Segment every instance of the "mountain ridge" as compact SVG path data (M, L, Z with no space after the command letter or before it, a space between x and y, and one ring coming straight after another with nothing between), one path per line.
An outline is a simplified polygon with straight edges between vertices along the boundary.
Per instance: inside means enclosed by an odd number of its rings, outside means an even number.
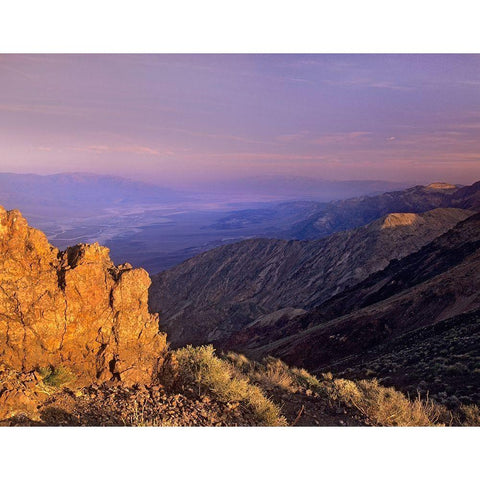
M405 333L414 328L426 327L464 313L474 312L480 309L480 298L478 294L480 255L480 214L476 214L461 222L455 227L412 254L397 261L392 261L386 269L373 274L365 280L325 302L312 311L297 319L306 328L294 330L268 345L257 344L257 353L277 355L291 362L295 356L303 366L318 368L331 362L353 354L358 354L366 348L372 348L400 333ZM244 344L252 344L252 338ZM321 345L321 350L317 349L316 345Z
M416 250L474 212L455 209L438 209L415 216L416 223L396 224L395 228L383 228L388 217L351 231L338 233L322 239L309 241L294 241L266 239L254 239L217 248L186 261L170 270L152 277L150 304L152 310L162 312L162 324L174 345L189 343L221 342L262 315L270 314L286 307L301 309L310 309L371 274L386 267L392 259L403 257Z
M319 238L340 231L358 227L368 223L386 214L399 212L406 213L419 213L436 208L458 208L476 210L480 210L480 181L468 186L458 186L437 182L432 185L448 185L448 188L434 188L418 185L404 190L389 192L374 196L363 196L349 199L330 202L320 211L315 212L308 218L298 223L293 225L282 234L285 238L308 239Z

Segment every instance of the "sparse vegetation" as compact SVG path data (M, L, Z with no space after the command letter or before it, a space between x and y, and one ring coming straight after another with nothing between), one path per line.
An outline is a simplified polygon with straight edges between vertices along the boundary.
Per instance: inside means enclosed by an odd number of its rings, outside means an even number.
M353 380L377 378L382 385L393 387L414 398L419 392L423 397L427 397L450 409L457 410L462 405L475 405L480 403L480 357L478 347L480 340L480 316L476 313L459 316L399 337L388 344L371 349L368 355L363 354L338 363L334 372L334 376Z
M280 409L270 400L266 398L262 390L257 386L252 384L249 380L240 370L235 368L232 363L226 361L216 356L212 345L197 347L188 346L176 351L175 355L178 362L179 376L184 386L193 386L199 395L209 394L219 400L226 402L240 402L253 411L258 420L259 425L272 426L286 424L285 420L280 414Z
M56 388L67 385L75 380L75 376L68 368L61 366L55 367L50 366L46 367L41 367L37 369L42 378L45 385Z
M252 380L268 389L274 387L280 388L289 392L295 392L299 390L309 390L316 393L334 409L343 408L358 412L366 418L370 424L382 426L425 426L451 424L454 418L447 409L428 398L423 399L419 396L412 400L393 388L385 387L379 384L377 379L355 381L343 379L335 379L331 373L322 374L321 380L303 369L291 368L279 359L268 357L261 362L250 362L243 356L233 353L229 353L224 356L234 365L239 365L242 369ZM465 417L469 415L470 423L477 412L472 409L465 412Z
M434 426L447 425L480 426L480 410L478 405L461 404L453 410L429 398L428 394L412 399L391 387L382 386L377 379L349 380L327 373L317 377L303 369L290 367L279 359L268 357L260 361L254 361L241 354L229 353L218 356L211 345L199 347L189 346L172 352L170 375L175 371L173 383L168 387L163 383L128 387L120 385L91 385L76 392L72 399L72 390L58 388L75 380L75 376L65 367L38 368L36 373L19 374L4 368L0 373L11 387L26 392L36 378L33 395L40 388L43 394L39 419L31 418L31 424L160 426L205 425L288 425L314 425ZM28 424L19 417L12 417L11 423Z
M328 378L322 383L321 388L328 397L330 402L356 409L368 418L374 425L389 426L421 426L444 425L446 419L452 420L448 415L447 409L435 403L427 398L423 401L419 396L413 400L406 397L400 392L390 387L382 387L376 379L355 382L350 380Z
M460 423L464 426L480 426L480 409L478 405L464 405L459 408Z
M181 423L174 421L176 420L157 418L158 417L151 418L145 408L145 401L140 404L134 399L133 405L132 412L129 413L124 420L124 426L145 427L159 427L182 426Z

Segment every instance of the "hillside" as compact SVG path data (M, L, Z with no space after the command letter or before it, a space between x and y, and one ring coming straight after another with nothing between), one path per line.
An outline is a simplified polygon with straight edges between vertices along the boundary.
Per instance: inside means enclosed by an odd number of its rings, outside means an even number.
M422 214L390 214L363 227L312 241L292 241L265 239L255 239L221 247L197 256L173 268L154 277L150 295L150 305L153 311L161 312L161 324L174 345L211 342L222 344L231 334L256 321L253 325L263 328L265 336L275 335L275 327L269 333L269 326L280 319L296 317L387 266L391 260L400 259L420 248L473 213L469 211L456 209L436 209Z
M419 390L423 395L427 393L433 400L443 403L450 408L454 408L461 403L480 404L480 373L478 369L480 362L479 344L480 340L480 311L460 315L438 322L433 325L416 329L386 341L359 355L355 355L329 366L330 370L343 377L358 379L378 378L383 385L393 386L414 398Z
M410 365L416 362L415 355L406 356L401 350L412 350L416 342L424 337L424 348L435 345L433 331L431 339L425 337L425 333L437 325L441 329L444 322L453 322L449 328L445 327L444 343L433 356L423 359L423 381L433 382L434 378L428 377L425 372L434 370L434 363L440 361L439 352L451 363L468 361L464 371L474 392L478 390L478 374L475 370L480 353L477 343L472 345L468 339L475 338L476 320L480 307L479 287L480 283L480 214L476 214L416 252L398 261L394 261L385 269L372 275L362 282L325 302L318 307L291 322L271 326L277 333L276 337L267 339L263 332L253 326L231 340L228 345L247 350L256 357L268 354L277 356L290 363L313 369L333 369L342 370L352 368L358 372L359 365L372 363L378 366L383 363L382 356L387 354L401 357ZM462 327L460 314L475 314L469 328L460 335L456 330ZM410 388L405 382L400 381L394 386ZM429 391L434 387L431 383L427 383Z

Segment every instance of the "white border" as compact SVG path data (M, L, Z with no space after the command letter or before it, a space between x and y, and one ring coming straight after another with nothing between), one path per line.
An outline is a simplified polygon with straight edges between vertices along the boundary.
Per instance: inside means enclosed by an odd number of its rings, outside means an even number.
M475 478L476 472L479 428L343 428L339 427L267 428L48 428L5 428L0 431L0 442L3 478L70 479L164 478L168 476L180 479L255 479L352 478L363 479L430 478L434 479Z
M62 0L17 0L3 3L0 10L0 51L4 53L149 53L196 53L203 52L226 53L338 53L476 53L480 50L476 1L408 0L393 2L385 0L286 1L246 0L235 2L224 0L160 1L84 0L77 2ZM290 479L305 478L472 478L477 466L478 428L422 429L343 429L337 428L265 429L113 429L0 428L0 445L3 478L158 478L170 475L175 478L286 478Z
M64 0L17 0L3 3L0 9L0 51L14 53L141 53L336 53L340 52L365 53L479 53L480 42L478 32L478 2L470 0L405 0L398 2L383 0L243 0L239 1L223 0L129 0L83 0L79 2Z

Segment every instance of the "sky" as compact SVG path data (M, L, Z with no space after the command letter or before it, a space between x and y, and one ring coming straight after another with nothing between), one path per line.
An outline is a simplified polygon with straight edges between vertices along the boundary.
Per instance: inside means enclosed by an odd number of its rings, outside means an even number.
M418 183L441 181L467 184L480 179L480 55L160 55L0 55L0 171L23 173L91 172L113 174L163 185L189 186L204 182L274 174L338 180L378 179Z

